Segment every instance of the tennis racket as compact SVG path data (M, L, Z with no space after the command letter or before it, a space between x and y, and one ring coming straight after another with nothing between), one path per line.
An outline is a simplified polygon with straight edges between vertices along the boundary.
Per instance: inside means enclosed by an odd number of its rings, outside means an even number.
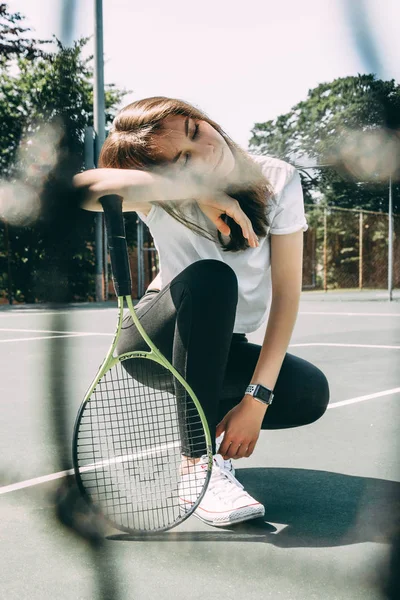
M204 495L210 478L212 465L212 449L211 438L205 415L195 394L188 384L151 341L140 323L133 306L131 295L131 279L122 208L122 198L118 196L104 196L100 201L104 210L115 292L118 299L118 314L116 330L113 341L99 370L88 390L78 413L73 436L73 463L78 486L84 497L94 509L115 528L131 533L163 531L176 526L193 513ZM116 349L121 332L125 302L136 327L149 349L116 355Z

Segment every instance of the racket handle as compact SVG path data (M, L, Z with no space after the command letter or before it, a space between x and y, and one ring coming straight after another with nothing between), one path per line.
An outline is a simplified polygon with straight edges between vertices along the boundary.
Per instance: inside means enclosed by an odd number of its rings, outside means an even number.
M104 211L107 235L111 261L114 288L117 296L131 296L132 286L131 275L129 261L122 207L122 197L117 195L108 195L98 199Z

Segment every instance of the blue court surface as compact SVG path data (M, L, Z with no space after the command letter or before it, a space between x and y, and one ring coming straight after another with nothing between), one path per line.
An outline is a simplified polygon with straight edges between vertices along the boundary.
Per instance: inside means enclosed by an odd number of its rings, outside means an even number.
M382 599L381 582L387 572L391 537L398 527L399 476L398 439L400 388L400 297L389 303L384 292L365 294L306 293L302 295L300 311L289 351L313 362L327 374L331 390L331 405L324 417L314 424L291 430L262 432L252 458L236 461L237 476L248 491L266 506L266 518L223 529L211 528L192 516L174 530L145 539L110 530L101 555L96 558L80 538L58 524L54 512L54 491L60 484L61 478L55 422L62 422L63 372L68 368L68 405L66 430L71 437L76 412L110 342L116 315L115 305L70 307L55 314L51 309L27 307L0 310L1 427L0 446L1 561L0 588L6 600L28 599L89 600L99 598L97 586L101 574L109 582L113 576L118 584L114 592L102 597L142 600L161 598L179 600L197 599L372 600ZM264 328L249 336L250 341L262 343ZM49 386L50 353L53 359L53 387Z

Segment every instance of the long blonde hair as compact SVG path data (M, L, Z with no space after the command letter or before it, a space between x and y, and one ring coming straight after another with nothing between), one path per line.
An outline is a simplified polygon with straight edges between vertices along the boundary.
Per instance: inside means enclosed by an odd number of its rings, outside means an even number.
M266 237L268 230L267 204L272 194L271 186L263 174L259 165L223 131L220 126L199 109L184 101L165 97L151 97L134 102L123 108L114 119L112 128L102 148L99 159L99 167L146 170L160 167L166 162L162 157L160 148L156 136L163 130L163 122L166 117L180 115L207 122L222 136L231 150L235 160L236 183L229 184L224 191L238 202L250 220L257 236ZM168 214L198 234L215 241L209 232L193 221L183 212L178 203L169 202L167 203L158 203ZM231 251L243 250L248 247L248 242L243 236L240 226L225 214L224 218L231 230L229 242L225 242L218 231L218 239L224 250Z

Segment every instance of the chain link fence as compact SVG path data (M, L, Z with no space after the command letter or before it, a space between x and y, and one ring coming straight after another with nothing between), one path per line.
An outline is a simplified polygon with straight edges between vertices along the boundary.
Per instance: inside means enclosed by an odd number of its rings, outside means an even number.
M309 228L304 236L303 277L303 290L364 289L388 289L388 241L389 219L386 213L310 205L305 205ZM159 267L157 254L150 233L146 226L140 223L138 237L139 246L131 249L131 266L139 298L143 294L146 288L156 275ZM400 215L394 215L393 284L394 288L400 288Z
M306 205L306 212L309 228L304 236L303 290L364 289L388 289L388 241L389 219L386 213L310 205ZM0 224L0 303L40 302L46 299L35 296L35 288L32 282L36 281L41 270L45 269L46 257L39 253L37 235L14 227L9 227L3 220ZM133 297L140 298L159 271L158 257L149 229L133 214L128 220L128 238L130 242L130 260L133 284ZM94 300L94 268L95 260L93 241L84 243L79 254L73 258L72 264L77 267L78 275L71 274L73 295L70 300L77 302ZM393 269L393 288L400 288L400 215L394 215ZM115 297L111 279L108 284L108 298ZM93 234L93 226L85 229L82 240Z
M303 289L317 289L327 291L331 289L386 289L388 285L388 249L389 219L386 213L310 205L306 205L306 212L309 228L305 234L304 243L303 278ZM393 287L400 287L400 215L394 215L393 269Z

